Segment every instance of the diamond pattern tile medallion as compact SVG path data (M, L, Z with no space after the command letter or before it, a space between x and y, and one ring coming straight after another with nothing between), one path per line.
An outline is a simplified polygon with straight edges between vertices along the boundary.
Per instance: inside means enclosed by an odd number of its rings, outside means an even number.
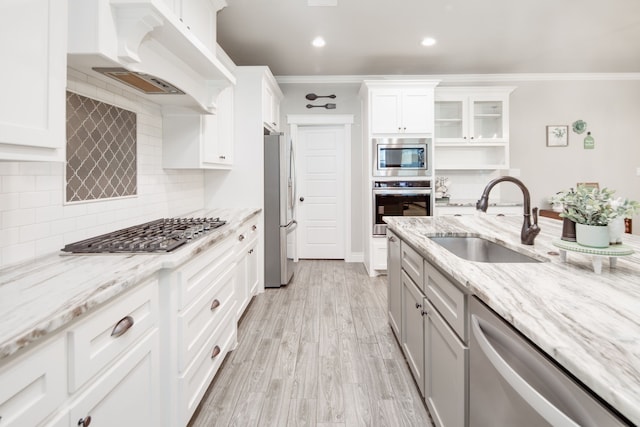
M66 131L67 137L66 157L66 202L74 202L137 195L137 122L136 113L67 91Z

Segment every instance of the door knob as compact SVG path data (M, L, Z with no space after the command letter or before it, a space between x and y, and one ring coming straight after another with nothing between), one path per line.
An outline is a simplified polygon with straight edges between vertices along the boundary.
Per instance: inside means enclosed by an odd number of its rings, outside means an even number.
M300 202L304 202L304 197L300 196L302 197L299 198Z

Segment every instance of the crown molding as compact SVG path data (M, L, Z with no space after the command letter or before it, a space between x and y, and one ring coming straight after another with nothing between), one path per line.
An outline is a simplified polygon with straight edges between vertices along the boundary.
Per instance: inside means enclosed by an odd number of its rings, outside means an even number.
M452 74L430 75L337 75L281 76L275 76L276 81L280 84L360 84L365 80L440 80L441 84L452 83L493 82L515 82L538 81L633 81L640 80L640 73L505 73L503 74Z

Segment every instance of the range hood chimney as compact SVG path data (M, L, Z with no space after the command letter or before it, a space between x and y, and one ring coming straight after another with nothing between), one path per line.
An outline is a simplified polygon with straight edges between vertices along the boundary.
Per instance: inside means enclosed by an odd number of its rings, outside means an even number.
M235 77L225 63L231 67L235 66L222 51L224 63L216 56L220 47L212 41L215 48L211 49L198 39L167 5L163 0L69 0L68 66L104 80L108 78L140 91L153 102L161 104L164 112L214 113L216 109L216 99L221 90L235 83ZM227 5L223 0L218 0L215 7L219 9Z

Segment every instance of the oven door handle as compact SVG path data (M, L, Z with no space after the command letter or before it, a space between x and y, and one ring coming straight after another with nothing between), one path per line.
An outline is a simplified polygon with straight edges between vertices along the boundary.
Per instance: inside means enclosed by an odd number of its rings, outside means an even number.
M402 190L396 189L390 190L392 189L374 189L373 192L374 195L427 195L432 193L432 189L422 189L418 190L410 189Z

